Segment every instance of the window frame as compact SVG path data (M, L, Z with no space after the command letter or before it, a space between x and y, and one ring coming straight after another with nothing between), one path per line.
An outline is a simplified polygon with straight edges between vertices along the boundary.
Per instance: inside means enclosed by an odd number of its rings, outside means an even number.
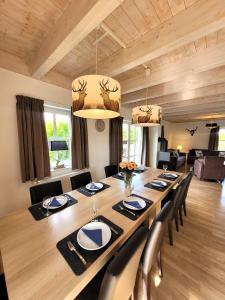
M135 162L137 154L136 155L137 151L136 148L136 143L134 143L134 154L132 155L130 155L130 148L131 142L130 144L131 127L135 127L134 129L135 129L134 141L136 141L136 130L136 126L132 125L131 122L132 121L124 120L123 123L123 125L126 124L128 125L128 130L127 139L128 143L127 148L127 157L122 156L122 160L125 160L130 161L132 156L134 159L132 161L134 160ZM143 133L143 129L141 127L137 127L140 128L141 135L140 140L142 146ZM139 156L139 161L135 163L141 164L141 155L142 149L140 149L140 154L139 152L140 158ZM123 139L122 141L124 141Z
M219 149L219 144L220 142L224 142L225 144L225 139L220 139L220 132L223 131L225 135L225 127L221 127L219 130L219 136L218 147L218 151L225 152L225 146L224 149Z
M48 142L59 140L61 139L62 141L62 137L57 137L56 132L56 116L57 114L61 115L65 115L69 117L69 125L70 123L69 130L69 135L68 150L70 153L70 162L69 166L65 166L64 168L56 169L55 170L51 164L50 168L51 166L51 176L53 177L68 173L71 173L72 169L71 144L72 133L71 118L71 112L70 108L66 107L49 105L48 104L44 104L44 113L52 113L53 115L53 136L52 138L48 138L48 135L47 138Z

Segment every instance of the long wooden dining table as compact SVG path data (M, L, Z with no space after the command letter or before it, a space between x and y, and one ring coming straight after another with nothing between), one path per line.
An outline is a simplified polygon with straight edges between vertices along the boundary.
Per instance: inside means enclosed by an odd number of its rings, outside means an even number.
M102 191L91 197L87 197L75 190L68 193L79 201L78 203L62 210L40 221L36 221L27 208L16 211L0 219L0 253L6 280L9 299L12 300L45 299L50 300L74 299L79 293L114 254L116 251L147 218L154 218L161 208L161 201L168 193L182 176L182 174L174 181L167 181L172 184L164 191L157 191L143 186L162 173L162 170L149 168L144 172L136 175L133 180L134 186L133 192L153 201L153 204L135 221L131 220L118 212L112 209L112 206L124 198L124 181L112 177L106 178L100 181L110 185L110 187ZM84 273L79 276L75 275L65 260L56 247L56 243L91 220L92 214L91 209L94 200L98 211L98 215L102 215L112 221L123 229L124 233L108 248L98 258Z

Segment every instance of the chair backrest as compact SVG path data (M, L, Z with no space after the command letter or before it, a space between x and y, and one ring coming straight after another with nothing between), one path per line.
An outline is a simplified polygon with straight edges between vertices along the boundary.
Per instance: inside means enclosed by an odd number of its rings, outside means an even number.
M185 179L186 180L185 185L184 197L183 195L184 199L182 200L185 200L186 199L189 188L193 175L193 171L190 171Z
M38 203L42 201L44 197L48 197L49 196L51 197L60 195L63 193L62 188L61 181L59 180L60 181L55 181L37 185L30 187L30 193L31 201L32 205Z
M89 172L85 172L80 174L79 174L72 177L70 177L71 184L72 190L78 189L79 188L83 186L84 186L92 181L91 173Z
M117 174L118 172L118 166L116 165L107 165L109 166L105 166L105 173L106 177L109 177Z
M145 246L142 259L142 267L143 273L147 276L150 272L156 260L158 254L161 248L163 243L163 239L166 231L167 230L168 222L170 218L171 211L173 206L172 201L168 201L163 207L157 217L152 224L149 233L146 245Z
M187 177L185 177L179 184L175 190L173 194L172 201L173 205L171 214L171 218L174 218L176 216L182 201L183 201L185 193L186 184L187 180Z
M98 300L108 300L129 299L133 292L135 284L138 268L143 249L146 242L148 230L143 226L138 229L122 248L117 255L113 260L108 267L103 280L101 287L99 296Z

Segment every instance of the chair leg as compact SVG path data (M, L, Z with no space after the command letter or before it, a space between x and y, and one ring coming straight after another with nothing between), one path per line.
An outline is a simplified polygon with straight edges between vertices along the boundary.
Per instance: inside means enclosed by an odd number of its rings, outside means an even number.
M169 237L170 245L173 246L173 236L172 227L172 223L170 220L168 223L168 233Z
M179 211L180 223L182 227L183 225L183 221L182 212L182 208L180 205Z
M187 217L186 208L186 200L184 200L182 204L185 217L186 215Z
M147 276L143 274L142 276L144 277L142 277L143 283L143 300L150 300L151 298L151 276Z
M133 292L129 299L130 300L134 300L134 294Z
M179 232L179 227L178 216L178 212L175 217L176 231Z
M157 257L157 261L159 273L160 278L164 277L163 276L162 262L161 251L159 251Z

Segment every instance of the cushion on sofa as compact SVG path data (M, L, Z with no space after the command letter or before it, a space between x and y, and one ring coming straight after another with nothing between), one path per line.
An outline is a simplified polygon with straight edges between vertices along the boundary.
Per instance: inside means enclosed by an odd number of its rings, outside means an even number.
M196 157L199 158L203 157L203 154L202 150L195 150Z

